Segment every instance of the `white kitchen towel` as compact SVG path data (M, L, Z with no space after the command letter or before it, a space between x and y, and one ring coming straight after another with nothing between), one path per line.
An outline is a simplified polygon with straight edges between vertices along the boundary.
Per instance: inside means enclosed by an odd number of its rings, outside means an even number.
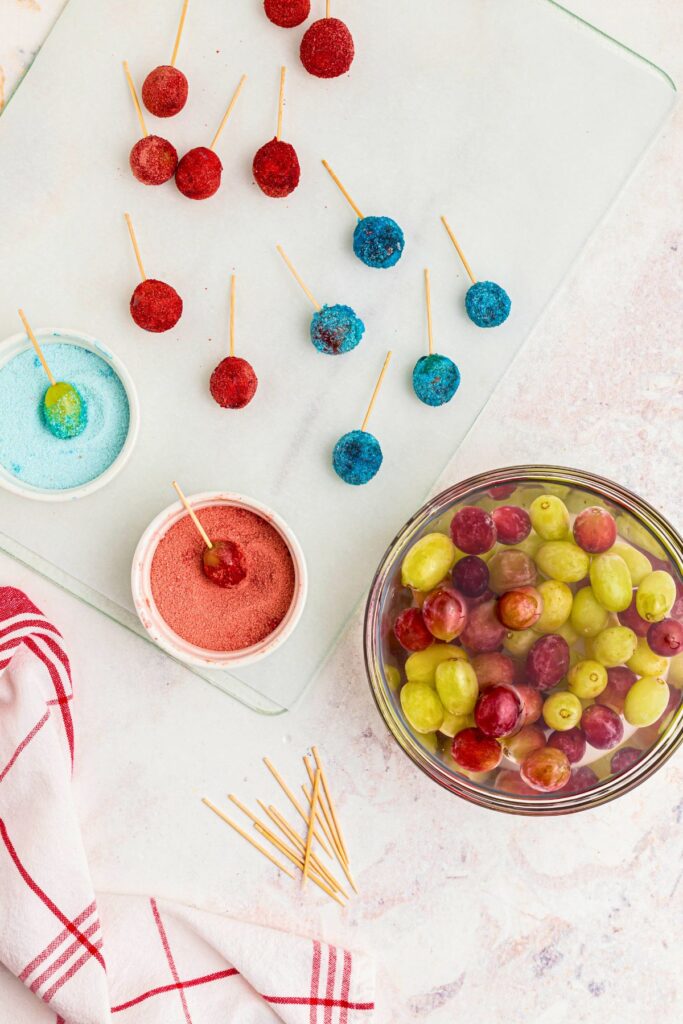
M374 1006L374 971L371 958L325 943L174 904L136 896L94 895L71 792L74 749L71 670L60 633L19 590L0 587L0 959L42 1002L47 1018L58 1024L238 1024L355 1024L372 1021Z

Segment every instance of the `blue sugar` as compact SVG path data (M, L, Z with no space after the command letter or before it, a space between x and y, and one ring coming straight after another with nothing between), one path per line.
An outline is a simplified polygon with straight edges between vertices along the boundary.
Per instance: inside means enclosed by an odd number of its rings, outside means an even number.
M508 318L511 307L511 301L505 290L499 285L490 281L479 281L468 289L465 300L466 308L469 317L478 327L487 328L499 326Z
M341 479L352 485L362 485L368 482L376 475L383 461L382 451L378 440L368 431L354 430L342 436L334 447L332 460L334 470Z
M42 366L32 350L25 350L0 367L0 464L11 474L27 484L46 489L57 490L80 486L100 476L116 459L125 443L129 431L130 411L125 388L113 368L98 355L76 344L48 343L42 344L48 364L56 379L73 383L87 407L87 425L81 434L71 439L61 439L52 435L44 422L43 403L47 382Z
M454 362L448 357L435 353L420 358L414 367L412 381L416 396L424 403L430 406L440 406L450 401L458 389L460 382L460 372Z
M363 321L357 316L351 307L344 305L337 305L329 306L325 305L314 314L311 321L310 331L311 341L317 350L326 354L343 354L355 348L359 343L363 335L365 328Z
M369 216L359 220L356 226L353 237L353 247L355 255L366 265L374 268L385 269L394 266L401 257L404 246L404 235L402 229L393 219L386 217Z

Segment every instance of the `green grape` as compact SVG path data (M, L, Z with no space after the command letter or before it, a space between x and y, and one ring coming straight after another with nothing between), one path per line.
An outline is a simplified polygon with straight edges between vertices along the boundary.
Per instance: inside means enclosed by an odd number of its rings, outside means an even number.
M673 578L669 573L661 570L649 573L641 582L636 593L636 608L641 617L649 622L658 622L666 617L676 601L676 586Z
M546 580L538 585L537 589L542 598L543 604L543 610L540 617L533 627L534 631L538 633L546 633L555 632L566 623L570 616L573 600L572 590L564 583L556 580Z
M543 494L536 498L529 507L529 513L533 528L540 537L547 541L561 541L567 536L570 526L570 520L568 511L563 501L557 496L550 494Z
M667 555L665 551L648 530L629 515L624 513L616 515L616 521L620 537L643 549L657 558L666 561Z
M657 721L666 709L669 699L669 690L666 680L661 677L651 676L643 676L632 685L626 696L624 704L624 716L629 724L640 727L648 726Z
M394 691L398 690L401 684L401 675L398 669L394 666L384 666L384 675L388 686Z
M437 667L440 663L452 659L468 659L464 649L448 644L434 644L421 651L415 652L408 657L405 664L405 672L407 681L425 683L433 687L435 686L435 676Z
M624 626L612 626L601 631L592 641L590 645L593 658L607 668L614 667L624 664L631 658L636 649L637 637L634 631Z
M416 729L414 733L418 739L421 745L432 755L437 755L439 751L439 742L437 733L433 731L426 733L418 733Z
M572 607L570 621L572 626L578 635L584 637L593 637L606 627L608 620L608 613L596 599L590 586L586 586L575 593Z
M565 639L570 648L570 657L573 650L575 652L574 645L579 638L577 633L569 621L560 626L554 632Z
M602 664L593 660L584 660L576 663L570 670L568 674L568 680L569 690L580 699L591 699L599 695L606 687L608 680L607 670Z
M503 648L515 657L524 657L539 637L532 629L525 629L527 630L517 631L512 630L507 633L503 641Z
M436 667L436 689L440 699L447 712L456 715L467 715L473 712L479 692L479 685L475 671L471 664L464 660L447 660Z
M539 549L535 558L538 567L547 577L566 583L578 582L587 576L590 562L588 554L571 541L558 540L544 543Z
M470 714L456 715L446 711L443 722L438 731L443 735L453 738L459 732L466 728L470 728L475 726L474 716Z
M440 728L444 718L444 708L436 692L427 683L408 682L402 688L400 694L401 705L406 718L411 726L421 734L434 732Z
M544 540L532 531L524 540L516 544L515 545L515 549L523 552L531 558L535 560L536 555Z
M619 539L613 545L606 554L613 553L618 555L626 562L631 578L632 584L635 588L641 583L645 576L652 572L652 565L648 558L639 550L627 543Z
M677 655L669 661L669 670L668 679L669 683L679 690L683 689L683 653Z
M548 696L544 702L542 712L544 721L549 728L559 731L566 731L573 728L579 724L583 710L582 706L577 696L567 691L558 691Z
M658 655L652 651L645 637L637 638L636 649L627 662L627 667L640 676L666 676L669 665L669 659Z
M450 539L441 533L430 533L419 539L407 553L402 564L402 583L418 591L431 591L446 577L456 560L456 548Z
M624 611L632 601L632 583L628 565L620 555L606 552L595 556L592 560L590 568L590 580L593 593L597 601L607 610L615 612Z

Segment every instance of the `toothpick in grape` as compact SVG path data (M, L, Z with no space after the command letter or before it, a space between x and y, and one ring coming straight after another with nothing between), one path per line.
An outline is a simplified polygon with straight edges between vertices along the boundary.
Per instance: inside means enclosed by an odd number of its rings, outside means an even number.
M388 351L360 429L354 430L342 436L337 442L333 451L332 462L334 470L343 481L352 485L362 485L367 483L379 472L383 459L382 449L376 437L366 429L392 356L392 352Z
M215 152L215 148L243 87L247 76L243 75L232 97L220 124L209 147L197 147L190 150L179 161L176 173L176 184L180 192L187 197L194 200L204 200L214 195L220 188L223 165Z
M183 309L182 299L173 287L163 281L147 278L143 264L137 240L130 215L126 213L125 218L142 281L135 289L130 299L130 313L135 323L144 330L155 333L162 333L173 328L180 319Z
M79 436L87 427L87 404L75 386L72 383L57 381L49 367L41 348L23 310L19 309L19 314L29 339L49 380L49 386L44 394L41 408L43 420L50 433L62 440L68 440Z
M149 112L158 117L165 118L174 116L182 110L187 100L188 92L188 82L186 76L175 66L186 17L189 0L183 0L181 12L170 64L156 67L146 77L142 87L142 99Z
M451 227L443 214L441 220L455 248L472 283L465 296L465 304L468 317L478 326L484 328L498 327L506 321L510 313L511 301L506 291L497 283L490 281L477 281Z
M460 384L460 373L458 367L449 357L435 353L433 349L433 333L430 278L429 270L425 268L424 275L429 347L428 355L421 357L415 365L412 377L413 388L418 399L428 406L441 406L452 399Z
M327 161L323 160L323 165L357 216L358 220L353 236L353 249L356 256L367 266L378 269L386 269L394 266L401 257L405 243L403 231L393 219L383 216L369 216L365 217Z
M222 588L227 588L236 586L246 578L247 572L245 553L241 546L232 540L218 540L212 541L200 521L196 513L177 482L173 480L172 484L182 504L188 513L205 546L202 555L202 565L205 576L213 583Z
M286 67L281 68L276 136L260 148L254 156L252 169L255 181L264 194L273 198L283 198L289 195L297 188L300 178L300 165L296 151L290 143L281 141Z
M230 309L229 356L225 357L215 368L210 379L210 392L215 401L223 408L240 409L245 407L253 398L258 385L258 379L251 365L247 360L235 356L235 274L231 275L230 301Z

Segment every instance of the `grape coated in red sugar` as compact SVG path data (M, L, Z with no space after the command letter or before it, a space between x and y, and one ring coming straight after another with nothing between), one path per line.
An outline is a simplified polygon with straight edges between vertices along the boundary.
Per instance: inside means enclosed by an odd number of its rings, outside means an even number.
M513 688L502 686L494 686L485 690L480 696L477 702L474 713L476 725L481 731L485 735L497 738L508 735L519 725L522 714L522 707L519 699Z
M561 732L552 732L548 740L548 746L558 749L564 752L571 764L579 762L585 754L587 744L585 735L580 728L576 727L569 730Z
M136 324L143 329L155 333L162 333L173 328L180 319L183 309L183 301L173 287L161 281L148 278L136 287L130 301L130 309L131 315Z
M303 23L310 14L310 0L265 0L264 5L265 14L272 23L280 27L287 28L295 27Z
M451 588L443 586L436 589L429 594L423 604L422 613L425 624L434 637L442 641L449 642L461 635L467 622L467 608L464 598L456 591Z
M520 544L531 533L531 520L527 511L519 506L501 506L492 511L491 515L497 531L497 538L500 543L508 545Z
M255 155L253 161L253 174L256 182L264 194L273 198L283 198L291 194L299 184L300 176L300 164L294 147L290 144L275 138L262 146Z
M206 577L218 586L224 588L236 586L246 578L246 562L244 552L240 545L230 540L214 542L211 548L205 548L203 555L203 571Z
M242 358L232 356L224 358L213 371L210 380L210 392L215 401L223 408L239 409L245 407L253 398L258 386L258 379L250 363Z
M354 57L354 43L350 32L346 25L338 19L330 17L316 21L306 31L300 44L300 58L305 69L312 75L322 78L334 78L348 72Z
M495 738L489 737L476 728L467 728L456 734L452 742L451 753L453 758L459 766L469 771L478 772L484 772L492 770L497 767L502 758L502 747Z
M655 654L668 658L674 657L683 651L683 624L672 618L667 618L649 626L647 634L647 642L650 648Z
M624 728L622 720L614 710L602 704L594 704L586 708L582 715L580 723L588 743L595 748L603 750L612 749L620 743L623 737Z
M456 547L467 554L479 555L487 552L495 545L497 537L496 528L491 515L481 508L474 506L464 506L454 516L451 522L450 529L452 539Z
M453 570L452 577L454 587L467 597L474 598L481 596L487 590L489 582L489 569L485 562L477 556L471 555L458 560Z
M221 184L222 164L219 158L211 149L204 147L197 147L187 152L180 160L176 172L176 184L180 192L187 197L194 200L202 200L213 196L218 190Z
M526 663L526 672L529 683L540 690L548 690L555 686L566 674L569 668L570 654L569 647L566 640L557 634L549 634L536 640L528 652Z
M573 528L573 533L576 544L588 553L595 554L607 551L615 543L617 535L616 523L612 515L605 509L597 506L584 509L576 518Z
M163 118L174 116L182 110L187 100L188 92L188 83L184 74L172 65L158 66L149 73L144 81L141 92L144 105L155 116Z
M394 624L394 633L398 641L405 650L412 652L423 650L433 644L434 638L426 626L422 613L419 608L412 607L405 610L398 615Z
M178 160L176 149L171 143L161 137L154 135L148 135L137 142L131 150L129 160L132 172L138 181L147 185L160 185L171 179L175 173Z

